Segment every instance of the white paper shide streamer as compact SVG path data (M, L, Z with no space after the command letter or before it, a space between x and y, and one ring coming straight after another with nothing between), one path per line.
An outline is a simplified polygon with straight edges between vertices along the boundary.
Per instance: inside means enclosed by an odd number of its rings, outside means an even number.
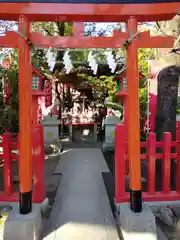
M56 59L55 61L55 56L51 49L52 48L49 48L46 55L48 65L50 69L50 71L53 71L55 65Z
M109 68L110 68L112 73L114 73L116 69L117 64L116 63L113 55L111 51L107 51L106 50L105 55L107 59L107 62L109 66Z
M66 51L63 57L63 63L66 70L66 73L69 74L73 68L72 62L70 58L69 51Z
M92 51L90 51L88 55L88 59L89 65L91 68L93 72L93 74L96 74L98 69L98 65L95 58L92 53Z

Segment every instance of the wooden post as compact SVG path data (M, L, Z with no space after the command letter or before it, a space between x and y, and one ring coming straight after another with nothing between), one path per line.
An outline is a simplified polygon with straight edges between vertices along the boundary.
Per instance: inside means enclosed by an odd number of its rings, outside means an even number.
M37 124L38 120L38 96L34 95L32 95L32 122L33 124Z
M12 194L13 190L13 184L12 167L11 150L11 134L7 132L2 135L3 139L2 145L3 147L3 152L4 168L3 166L4 172L4 188L5 194L9 195Z
M34 177L34 186L33 201L36 202L40 203L44 200L45 196L45 190L44 171L44 163L45 159L44 152L44 135L43 126L40 124L34 124L33 129L33 159Z
M32 94L31 90L32 86L32 77L31 56L30 47L23 37L19 37L19 43L18 41L19 47L19 142L19 165L20 187L20 199L19 197L20 205L20 214L27 214L31 212L32 208ZM28 39L30 31L30 22L23 15L19 19L19 31L24 37Z
M167 132L164 133L163 144L163 151L162 168L162 192L166 194L170 192L170 186L171 182L170 182L171 164L171 142L172 140L171 133Z
M130 174L129 173L129 168L128 153L128 148L127 150L128 142L128 138L127 134L128 130L128 105L127 100L128 102L128 96L124 96L123 100L124 114L124 120L125 132L126 132L125 136L125 140L126 144L125 147L126 163L126 175Z
M156 165L156 134L154 132L150 132L148 136L148 193L152 193L151 194L155 193L155 187Z
M176 149L177 157L176 174L176 190L179 194L180 192L180 122L177 122L177 128L176 137L177 145Z
M84 22L73 22L73 36L84 36Z
M116 203L119 203L121 198L124 197L125 193L125 129L124 125L120 124L119 123L116 127L115 134L115 199Z
M135 212L142 212L142 204L141 181L141 177L140 154L140 131L139 108L139 87L138 64L138 53L137 40L138 39L134 38L127 48L127 56L126 54L127 62L127 68L126 72L127 82L128 104L128 109L127 107L128 115L128 124L127 122L128 130L128 154L129 162L130 184L130 196L131 210ZM128 28L127 30L132 38L137 32L137 20L132 18L128 20L127 26Z

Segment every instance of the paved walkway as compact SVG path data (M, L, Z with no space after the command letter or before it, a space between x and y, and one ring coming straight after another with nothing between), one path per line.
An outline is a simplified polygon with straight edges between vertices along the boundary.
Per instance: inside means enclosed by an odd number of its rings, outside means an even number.
M55 173L62 173L62 178L57 193L56 199L49 219L44 226L45 230L44 240L115 240L119 240L117 231L106 192L106 191L102 177L101 172L109 172L108 168L100 149L89 149L69 149L64 151L61 156L59 165L55 169Z

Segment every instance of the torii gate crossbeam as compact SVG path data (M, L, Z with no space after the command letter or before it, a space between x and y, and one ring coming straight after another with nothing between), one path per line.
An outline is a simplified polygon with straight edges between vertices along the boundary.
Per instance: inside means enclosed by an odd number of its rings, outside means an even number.
M31 21L48 21L75 22L73 21L82 22L124 22L128 20L131 15L139 22L156 21L169 20L173 18L180 10L180 5L178 0L170 1L164 0L164 2L154 1L132 1L136 3L125 4L120 2L127 2L125 1L109 1L104 0L100 2L108 2L106 3L97 3L86 0L81 3L80 4L80 0L74 1L72 0L67 3L64 1L53 0L48 2L49 1L37 0L33 0L31 1L25 0L17 2L13 0L0 0L1 7L0 10L0 15L2 20L14 20L18 21L20 15L24 15Z

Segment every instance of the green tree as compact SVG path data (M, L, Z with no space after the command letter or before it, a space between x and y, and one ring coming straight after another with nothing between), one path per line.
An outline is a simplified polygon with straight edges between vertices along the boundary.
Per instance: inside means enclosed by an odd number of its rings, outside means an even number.
M90 50L87 49L83 51L75 51L70 53L72 61L78 61L82 63L74 64L74 70L72 71L77 71L79 77L83 78L86 83L94 85L100 90L106 90L112 102L116 102L115 92L117 91L115 78L119 75L118 71L108 76L105 75L98 77L80 73L82 68L88 68L87 57ZM147 95L147 84L148 68L148 64L147 60L153 57L153 51L149 49L139 49L139 68L140 72L145 76L140 82L140 103L142 111L141 112L141 120L145 114L145 107L147 102L147 98L143 97ZM45 35L51 36L58 35L63 36L67 36L72 35L72 23L56 22L37 22L33 24L33 30L36 31L41 32ZM108 24L107 27L100 27L94 23L86 23L85 26L85 35L91 35L95 36L104 35L108 35L112 34L112 29L120 29L124 27L119 24ZM50 73L49 68L46 57L47 49L35 49L32 55L32 60L33 64L45 72ZM54 49L56 56L56 62L54 67L53 74L57 77L59 77L59 73L63 70L64 66L63 67L62 59L65 52L61 49ZM116 55L116 61L120 62L122 66L125 64L125 59L123 51L118 49L112 53ZM93 52L97 59L102 63L107 64L106 57L102 51L97 50ZM13 64L10 70L17 73L18 59L17 55L17 51L14 50L12 53L13 59ZM18 74L15 76L10 78L16 78L16 80L12 80L12 84L17 83L17 78ZM18 96L19 95L15 94L16 101ZM12 91L16 92L15 90Z

